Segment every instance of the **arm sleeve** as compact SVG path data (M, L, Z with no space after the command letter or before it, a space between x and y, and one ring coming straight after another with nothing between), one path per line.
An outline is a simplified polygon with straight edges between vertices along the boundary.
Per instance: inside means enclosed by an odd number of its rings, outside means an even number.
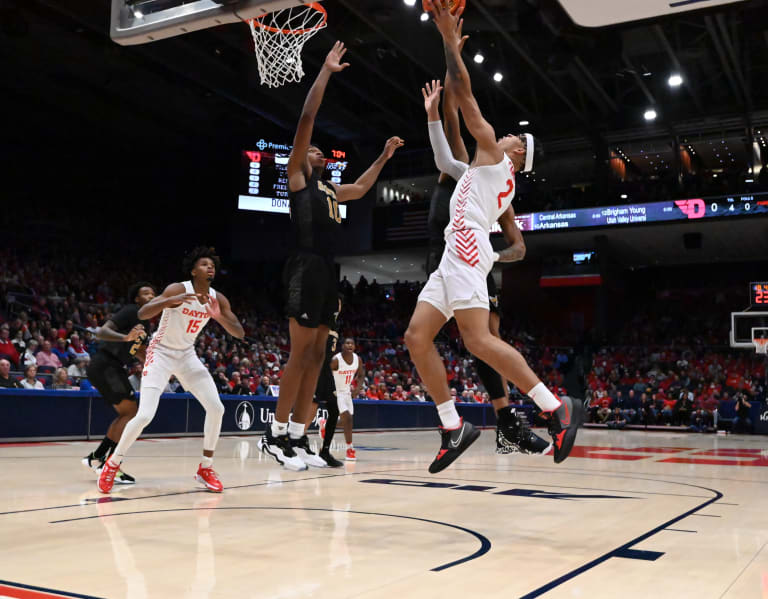
M437 167L442 173L446 173L454 179L458 181L463 175L469 167L466 163L459 161L454 158L443 129L441 120L428 122L429 137Z

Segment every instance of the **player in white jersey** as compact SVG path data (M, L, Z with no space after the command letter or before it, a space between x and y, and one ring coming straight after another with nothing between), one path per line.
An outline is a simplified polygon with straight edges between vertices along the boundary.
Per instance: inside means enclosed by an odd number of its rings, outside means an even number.
M352 398L351 383L356 380L356 387L358 391L362 389L365 375L364 367L362 361L356 353L354 340L348 337L343 341L342 351L333 357L330 366L334 378L338 408L342 422L346 444L346 461L356 461L356 454L352 442L354 404Z
M491 226L498 220L508 240L522 237L514 221L514 211L510 204L514 197L516 173L533 169L534 139L529 133L521 137L510 135L497 139L493 127L485 120L473 95L468 72L459 52L462 42L460 10L454 16L441 2L426 1L427 5L443 38L448 73L467 128L477 142L476 156L459 180L450 203L451 221L445 230L446 245L439 267L430 277L420 295L405 337L411 357L436 404L441 422L442 444L428 471L435 473L447 467L476 440L480 432L460 418L450 397L443 363L432 341L448 319L454 316L468 351L485 362L533 399L550 423L549 428L554 440L556 463L564 460L572 448L582 417L582 406L565 396L562 401L549 391L514 348L490 333L486 277L495 261L515 262L523 257L525 244L515 243L496 254L491 247L489 233ZM454 161L445 138L434 98L440 94L439 81L423 90L428 112L430 136L438 168L447 174L455 170Z
M191 280L169 285L161 295L142 306L139 312L139 319L148 320L162 312L158 327L149 344L141 380L139 409L135 417L129 421L113 454L105 463L98 482L98 488L103 494L111 491L116 473L126 453L155 415L161 394L171 375L175 375L185 389L194 395L205 410L203 456L195 478L210 491L221 492L223 487L212 466L214 452L220 433L224 408L211 375L195 353L194 343L199 334L212 317L232 336L241 339L245 336L243 327L232 312L227 298L210 286L221 263L213 248L197 247L184 258L183 270L191 275Z

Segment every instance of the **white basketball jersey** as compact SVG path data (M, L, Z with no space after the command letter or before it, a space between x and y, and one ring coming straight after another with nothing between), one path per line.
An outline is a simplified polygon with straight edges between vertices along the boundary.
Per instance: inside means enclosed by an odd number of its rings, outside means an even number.
M504 152L502 161L494 165L474 167L470 167L459 180L452 196L450 204L451 221L443 233L447 242L451 234L466 230L478 230L488 234L492 226L507 209L515 195L515 169L511 160Z
M341 392L350 393L350 386L355 377L359 367L359 359L357 354L353 352L353 357L352 364L348 364L343 358L340 352L333 357L337 359L338 367L333 373L337 394Z
M205 306L195 299L190 302L182 304L175 308L165 308L162 313L158 328L152 339L152 344L161 346L176 350L184 350L192 347L199 334L208 322L210 318ZM195 293L191 280L183 282L186 294ZM210 297L216 298L216 291L210 287L209 292Z

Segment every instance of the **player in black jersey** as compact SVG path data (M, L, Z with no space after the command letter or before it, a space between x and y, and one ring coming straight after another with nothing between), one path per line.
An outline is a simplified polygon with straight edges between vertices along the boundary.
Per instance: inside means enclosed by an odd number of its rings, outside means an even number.
M81 460L84 465L98 473L101 469L105 461L114 450L120 440L124 427L137 413L137 401L127 375L126 366L130 366L136 360L143 362L149 334L149 322L139 319L138 314L139 309L155 297L155 291L152 285L146 282L140 282L133 285L128 292L128 299L131 303L125 306L96 331L96 338L100 340L98 352L93 356L87 371L89 380L99 392L104 400L116 410L117 416L110 425L105 436L96 450ZM129 475L119 470L114 482L130 485L136 481Z
M495 370L482 360L476 359L478 375L489 396L497 416L496 445L496 452L502 454L515 453L544 454L550 450L551 444L531 431L525 413L516 411L514 407L510 407L507 384ZM428 221L429 241L429 250L427 258L427 278L438 268L445 246L444 232L450 221L450 201L457 183L448 173L441 173L431 198ZM448 81L450 76L447 72L444 96L444 128L454 159L469 164L469 155L461 135L459 117L459 107ZM487 282L489 302L489 329L493 335L500 338L500 326L499 293L492 273L488 273Z
M304 470L309 465L325 468L326 463L311 452L303 426L310 416L312 399L323 360L327 338L337 306L337 280L334 261L335 240L341 235L338 203L358 199L364 196L373 185L384 165L404 142L398 136L387 140L383 153L354 184L337 185L321 180L325 165L324 153L311 142L315 119L331 75L347 68L350 64L341 62L346 50L343 43L335 42L306 98L299 121L287 167L292 235L292 252L283 271L291 351L283 375L273 424L267 428L259 443L260 448L290 470Z

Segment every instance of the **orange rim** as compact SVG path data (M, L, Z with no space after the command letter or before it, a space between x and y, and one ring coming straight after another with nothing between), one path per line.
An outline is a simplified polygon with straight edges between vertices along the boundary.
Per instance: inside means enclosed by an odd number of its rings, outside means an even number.
M314 27L302 29L279 29L265 24L259 21L268 15L249 20L249 21L253 26L261 28L272 33L281 33L286 35L290 34L299 35L320 29L327 21L327 13L324 7L321 6L319 2L313 2L304 5L319 12L323 15L322 21Z

